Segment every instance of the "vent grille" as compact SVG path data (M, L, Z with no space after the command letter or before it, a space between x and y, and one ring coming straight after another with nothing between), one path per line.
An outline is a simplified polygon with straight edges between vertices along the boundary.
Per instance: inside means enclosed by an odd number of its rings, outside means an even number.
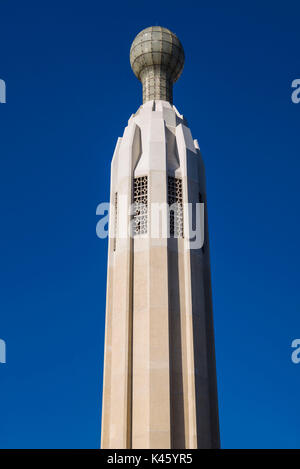
M179 237L183 238L184 234L183 225L183 208L182 185L182 180L168 175L168 202L170 209L170 236L178 238Z
M134 221L133 225L134 235L145 234L147 233L148 215L148 179L146 175L142 177L138 177L134 179Z

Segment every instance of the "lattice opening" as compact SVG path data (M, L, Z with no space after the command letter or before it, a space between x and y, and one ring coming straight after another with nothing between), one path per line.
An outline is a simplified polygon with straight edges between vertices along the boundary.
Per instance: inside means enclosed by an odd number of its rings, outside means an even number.
M202 194L202 193L199 192L199 203L204 203L204 198ZM202 251L203 255L205 252L205 239L204 237L204 242L202 248L201 247Z
M170 236L178 238L184 236L183 223L183 207L182 184L182 180L168 175L168 202L170 209Z
M146 175L142 177L138 177L134 179L134 214L133 216L134 220L133 227L134 235L145 234L147 233L148 215L148 179Z
M114 200L114 231L113 248L114 252L116 250L117 236L117 227L118 229L117 223L118 211L117 213L118 207L118 193L115 193Z

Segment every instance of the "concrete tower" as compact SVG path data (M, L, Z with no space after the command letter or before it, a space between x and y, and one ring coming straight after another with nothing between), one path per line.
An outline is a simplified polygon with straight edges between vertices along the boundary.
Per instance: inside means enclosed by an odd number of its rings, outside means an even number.
M143 86L143 104L130 118L122 138L118 139L111 165L111 204L113 208L110 218L110 234L108 260L107 295L103 398L102 429L102 448L219 448L219 430L212 308L204 167L197 141L193 139L186 121L173 105L172 88L182 71L184 62L183 47L174 33L162 27L151 27L139 32L131 47L130 60L133 71ZM201 231L204 244L192 240L192 222L193 212L188 205L205 209ZM162 207L159 218L152 207ZM169 215L163 207L173 207ZM162 233L157 236L158 225Z

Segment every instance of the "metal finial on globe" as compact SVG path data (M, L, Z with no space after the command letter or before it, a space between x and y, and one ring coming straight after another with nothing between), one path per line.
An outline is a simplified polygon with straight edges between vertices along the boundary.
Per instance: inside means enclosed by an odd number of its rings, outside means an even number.
M142 82L143 88L143 102L151 100L163 100L173 103L173 83L177 81L183 69L184 63L184 50L177 36L168 29L159 26L155 26L144 29L137 35L132 44L130 51L130 61L132 69L137 78Z

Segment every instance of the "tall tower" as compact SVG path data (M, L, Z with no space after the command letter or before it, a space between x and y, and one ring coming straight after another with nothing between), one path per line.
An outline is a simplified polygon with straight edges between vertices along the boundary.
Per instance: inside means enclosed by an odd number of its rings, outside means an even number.
M193 139L186 121L173 104L172 84L180 77L184 63L183 47L174 33L162 27L149 27L138 34L131 45L130 60L133 71L143 86L143 103L135 114L130 117L122 138L118 139L111 165L111 204L114 209L110 219L110 234L108 258L107 297L102 422L102 448L219 448L219 430L210 273L204 166L197 141ZM204 244L192 240L192 218L197 206L204 209L201 230ZM162 207L159 217L153 208ZM169 215L164 207L173 207ZM157 235L157 226L162 232Z

